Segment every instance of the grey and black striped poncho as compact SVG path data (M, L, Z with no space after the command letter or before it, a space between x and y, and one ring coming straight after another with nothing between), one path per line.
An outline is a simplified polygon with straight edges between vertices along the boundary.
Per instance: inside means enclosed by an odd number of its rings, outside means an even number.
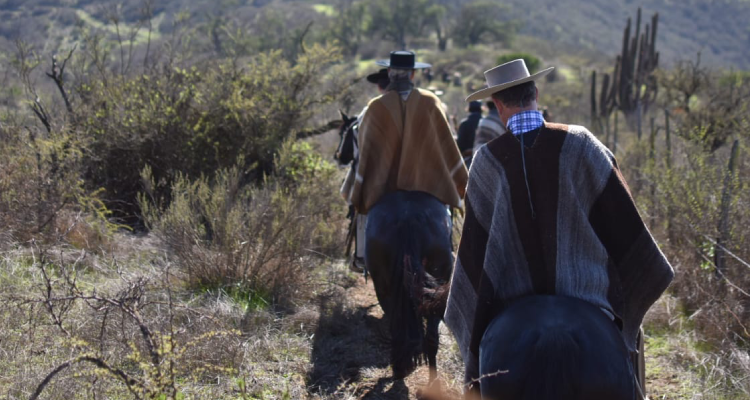
M467 382L478 377L478 348L487 324L508 304L518 297L533 294L552 294L570 296L586 300L612 313L622 330L627 346L634 350L638 329L647 310L666 289L674 276L674 272L641 219L612 153L584 127L545 123L533 144L525 149L526 183L519 139L508 132L483 146L473 158L465 202L466 214L444 320L455 336L465 362Z

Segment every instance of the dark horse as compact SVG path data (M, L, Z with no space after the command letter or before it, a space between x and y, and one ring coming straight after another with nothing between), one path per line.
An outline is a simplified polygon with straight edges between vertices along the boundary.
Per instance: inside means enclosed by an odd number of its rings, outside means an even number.
M444 311L444 307L432 307L428 313L423 305L430 300L426 293L443 285L449 280L452 268L452 257L450 235L450 220L446 206L433 196L422 192L396 191L383 196L367 214L365 263L371 276L380 305L389 321L392 347L391 354L391 364L394 378L399 379L409 375L423 359L427 360L430 370L430 381L436 377L436 357L439 339L438 326Z
M560 296L528 296L517 300L500 313L487 327L480 344L480 387L482 399L539 400L574 400L635 400L638 389L630 356L618 327L601 309L583 300Z
M333 158L341 165L346 165L354 160L354 144L356 140L354 127L357 120L357 116L348 117L344 112L340 111L342 122L339 130L340 142Z

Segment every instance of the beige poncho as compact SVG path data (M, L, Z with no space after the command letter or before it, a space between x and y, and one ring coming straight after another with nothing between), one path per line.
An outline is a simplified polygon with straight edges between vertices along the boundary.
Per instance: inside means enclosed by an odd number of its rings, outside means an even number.
M400 190L428 192L447 205L460 208L468 177L468 173L452 135L449 125L440 105L439 99L429 91L414 89L405 102L395 90L371 100L360 126L358 139L360 150L360 157L350 200L360 214L365 214L385 193Z

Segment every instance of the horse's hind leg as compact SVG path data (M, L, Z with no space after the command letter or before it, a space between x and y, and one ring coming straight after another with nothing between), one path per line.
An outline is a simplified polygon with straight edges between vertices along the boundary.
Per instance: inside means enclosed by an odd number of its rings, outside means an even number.
M425 336L424 347L425 353L427 357L429 369L429 382L432 382L437 376L436 356L438 351L439 341L439 327L440 317L436 316L427 317L427 324Z

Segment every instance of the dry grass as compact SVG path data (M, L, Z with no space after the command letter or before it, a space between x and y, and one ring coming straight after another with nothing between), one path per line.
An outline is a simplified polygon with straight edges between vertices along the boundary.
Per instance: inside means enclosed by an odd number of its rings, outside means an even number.
M669 291L669 302L657 305L650 315L660 317L651 321L651 347L658 356L658 375L668 388L670 380L691 383L679 390L674 388L666 390L667 398L747 398L750 394L748 360L750 340L750 277L747 273L748 248L746 239L750 234L747 207L749 201L748 180L750 165L746 145L740 140L740 157L736 162L733 176L728 173L731 145L711 150L697 137L700 132L712 137L710 132L693 125L692 119L678 116L672 117L671 138L667 143L665 120L659 115L654 121L655 136L650 140L650 129L644 129L644 137L640 142L631 131L622 136L622 144L628 149L618 154L642 216L675 269L676 275ZM727 252L723 269L717 268L718 241ZM724 108L708 106L705 112L719 114ZM680 370L690 371L688 375L670 378L670 374ZM675 397L674 393L682 393L681 397ZM745 131L738 129L740 136Z
M153 198L141 197L141 206L145 219L177 265L179 271L192 289L227 293L231 296L246 298L250 303L271 303L290 306L307 297L321 256L328 257L341 251L345 213L343 205L335 196L338 171L304 143L287 142L280 151L276 173L259 186L243 185L240 168L218 171L213 182L205 178L194 181L179 176L172 187L169 205L163 208ZM156 185L147 169L145 175L149 188Z
M727 346L715 347L695 326L695 316L686 316L677 299L670 295L664 295L648 313L644 322L646 337L646 361L647 389L652 399L744 399L750 396L750 367L747 352L734 345L727 350Z
M197 384L213 381L215 377L236 369L241 340L231 319L225 322L213 316L207 307L193 304L189 293L171 288L175 283L169 273L168 263L157 253L143 254L131 259L87 256L85 252L59 248L6 251L3 255L0 317L3 321L0 331L0 364L4 372L0 378L0 391L10 398L34 398L33 392L42 392L42 398L154 398L160 394L180 391L177 381L187 378ZM39 386L46 378L50 378L48 387ZM147 257L150 263L139 264ZM51 373L61 367L59 374Z
M321 267L314 303L301 304L291 313L279 313L271 309L246 311L235 299L227 296L198 295L184 289L184 284L166 273L170 265L163 252L153 246L153 238L124 236L115 239L121 244L118 252L80 257L81 252L67 248L50 249L46 265L36 250L8 249L3 252L0 277L2 302L0 308L0 398L14 399L29 398L43 380L58 366L82 356L97 357L110 367L142 382L142 390L129 390L123 380L87 361L75 363L53 376L41 393L41 398L61 399L88 398L156 398L162 394L187 398L258 398L273 399L296 398L332 399L347 398L406 398L427 382L426 366L403 383L390 380L387 329L370 284L348 272L343 262ZM439 369L450 388L460 387L461 364L450 334L442 327L441 338L444 344L439 354ZM140 320L136 321L117 307L107 307L93 297L104 299L141 298L141 306L130 305L139 311ZM146 326L156 340L161 365L152 364L141 326ZM76 272L75 291L63 272ZM77 299L65 302L76 290L80 290ZM158 370L167 381L156 380L154 373Z
M229 295L188 292L182 282L164 275L170 264L154 237L123 235L115 238L118 247L110 253L86 255L75 267L82 292L112 299L139 280L150 282L142 288L149 304L142 308L143 321L156 334L173 333L176 350L182 351L174 382L176 392L185 398L296 399L412 399L427 386L427 368L423 366L404 381L393 381L388 363L388 330L371 285L360 276L351 275L343 262L320 264L314 281L313 301L301 303L284 314L272 309L248 310ZM0 261L0 378L0 399L27 399L54 367L88 351L135 377L146 377L148 360L133 361L133 344L141 355L148 355L138 324L111 309L104 333L103 312L78 301L61 314L61 324L70 335L64 334L45 307L46 290L38 254L24 248L5 248ZM735 371L742 364L747 372L746 358L739 350L730 353L709 347L673 297L664 297L649 313L646 322L648 387L652 399L743 399L748 394L739 389L747 379ZM42 393L42 398L63 399L88 398L137 399L119 380L83 363L57 374ZM458 399L462 384L462 363L451 334L441 325L438 369L449 398ZM59 248L48 251L53 262L70 267L80 258L81 251ZM52 294L59 297L64 293L65 281L59 273Z

